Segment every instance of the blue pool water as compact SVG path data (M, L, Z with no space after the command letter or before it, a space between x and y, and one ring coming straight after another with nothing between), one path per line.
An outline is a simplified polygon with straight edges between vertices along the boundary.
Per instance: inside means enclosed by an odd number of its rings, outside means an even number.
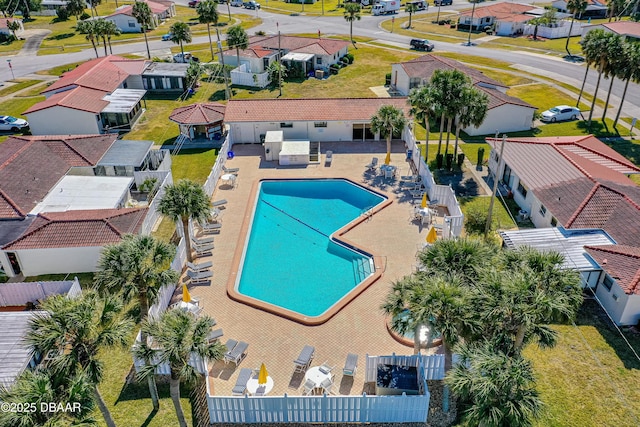
M372 273L371 257L347 248L331 240L330 235L362 214L364 210L382 202L386 199L346 180L330 179L324 180L264 181L261 184L237 290L241 294L308 316L314 317L322 314Z

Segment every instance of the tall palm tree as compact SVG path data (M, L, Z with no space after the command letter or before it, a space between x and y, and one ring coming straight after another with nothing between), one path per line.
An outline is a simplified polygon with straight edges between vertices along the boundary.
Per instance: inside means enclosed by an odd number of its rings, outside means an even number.
M477 347L464 345L460 351L461 361L449 372L444 382L450 387L454 395L460 399L466 409L463 410L462 415L465 425L505 427L531 427L534 421L541 413L543 404L535 387L535 377L531 363L520 356L510 357L494 349L488 342Z
M98 262L98 270L94 275L95 284L104 292L122 292L126 299L137 299L139 309L138 323L142 323L147 318L150 306L156 302L159 290L166 285L177 283L180 275L170 267L176 251L173 246L151 236L139 235L125 235L121 242L104 247ZM154 376L148 376L148 384L154 410L159 410L159 399ZM141 342L146 344L147 336L145 332L141 330Z
M640 64L640 44L636 43L625 43L624 46L625 52L619 64L619 78L625 81L625 85L619 107L613 124L614 128L616 127L620 116L626 95L629 83L631 81L638 83L640 82L640 67L636 64Z
M227 43L230 48L235 48L237 56L237 62L236 66L239 67L240 65L240 56L239 51L247 48L249 40L248 36L246 32L240 25L235 25L237 26L233 26L227 30Z
M73 376L69 376L46 368L39 367L36 371L25 370L16 380L11 388L0 387L0 402L22 405L26 403L33 404L38 409L34 411L0 411L0 425L8 427L28 426L35 427L49 427L75 425L92 426L98 424L92 415L95 405L93 391L94 387L85 373L81 372ZM78 406L72 411L40 411L41 404L47 405L51 402L69 402Z
M115 22L109 20L105 20L104 27L104 32L107 38L107 42L109 47L110 54L113 54L111 43L111 38L114 36L118 36L122 33L118 27L115 23Z
M402 110L391 105L383 105L378 110L371 120L371 126L372 132L377 133L386 138L387 157L391 152L391 141L393 134L399 131L402 131L406 125L406 119Z
M198 19L200 23L205 23L207 26L208 36L209 38L211 57L212 62L214 58L210 28L210 24L218 25L219 15L217 9L217 3L213 0L203 0L198 3L196 7L196 11L198 15Z
M588 5L587 0L567 0L566 9L572 13L571 22L568 33L566 42L565 49L570 57L572 56L568 46L570 41L572 28L577 14L579 18L585 12Z
M499 248L492 244L478 239L466 239L437 240L433 245L429 246L422 251L417 256L420 263L428 272L435 274L440 274L446 276L453 276L458 275L462 277L464 282L472 282L477 281L483 271L495 262L496 257L499 252Z
M440 157L445 118L447 121L447 129L446 152L448 152L448 148L452 123L453 120L458 113L462 106L460 100L463 89L466 85L470 84L470 79L463 73L457 70L435 70L430 80L430 84L434 89L435 105L441 115L440 136L438 147L438 155Z
M176 184L167 186L163 195L159 203L158 209L160 213L174 221L181 221L185 240L187 256L188 261L192 262L191 241L189 229L189 219L204 219L210 214L210 200L202 186L192 181L184 179L185 180L179 180Z
M148 43L147 32L152 25L153 21L152 13L148 3L140 1L136 1L133 5L132 10L132 15L137 21L140 25L144 36L148 59L151 59L150 51Z
M425 151L425 162L428 162L429 148L430 120L435 114L433 107L434 100L433 89L429 84L421 87L413 88L410 93L407 100L411 107L410 110L410 114L417 120L423 123L426 130Z
M108 25L106 20L102 18L94 19L94 28L96 37L99 39L101 38L103 43L105 57L108 53L107 39L108 33Z
M472 126L478 127L482 124L487 114L489 100L487 95L471 85L464 88L461 98L462 107L457 117L456 124L454 155L457 155L458 149L459 132L461 128Z
M418 9L417 10L417 5L413 3L407 3L405 6L405 12L409 13L409 19L407 29L411 29L412 20L412 16Z
M602 75L607 67L607 64L613 59L609 57L610 45L613 44L619 43L620 36L616 34L606 32L601 29L597 29L588 32L584 39L586 41L585 44L591 52L585 55L587 60L598 67L598 76L588 119L588 128L590 128L593 112L598 95L599 88ZM591 38L587 39L592 34Z
M605 66L604 71L605 78L610 78L610 83L605 103L602 119L605 123L606 114L608 109L610 97L615 79L621 73L621 63L626 60L622 57L625 53L624 44L626 44L621 36L616 37L612 37L607 45L607 53L608 59Z
M181 50L182 56L184 59L184 54L183 43L189 43L192 41L192 37L190 27L186 23L179 21L171 25L170 30L171 35L170 40L175 44L179 44Z
M361 19L360 11L361 13L361 7L359 3L347 3L344 7L344 19L350 23L350 38L351 42L356 49L357 48L353 39L353 22Z
M223 358L226 347L218 341L209 342L208 335L215 322L211 317L207 316L196 317L181 310L169 310L162 315L158 321L144 321L142 328L147 333L154 338L159 347L157 351L157 360L159 364L168 363L170 367L170 393L176 412L180 427L188 427L180 401L180 385L182 381L193 383L201 374L189 364L192 355L196 355L204 359L214 362Z
M66 8L70 15L72 15L76 17L76 21L79 21L79 16L83 13L87 3L83 0L69 0L66 4Z
M79 21L76 26L76 28L81 34L85 34L85 38L91 42L95 52L97 59L99 56L96 43L97 35L96 21L92 20L86 20L84 21Z
M41 305L42 313L37 315L30 321L29 330L26 334L25 341L32 350L44 355L57 354L50 363L53 370L71 377L84 372L93 386L94 397L108 427L115 427L115 423L98 388L104 373L104 364L98 357L98 351L118 346L125 347L128 343L128 337L133 324L130 320L122 318L123 303L114 295L106 295L101 298L96 291L84 291L82 296L73 299L62 296L49 297Z

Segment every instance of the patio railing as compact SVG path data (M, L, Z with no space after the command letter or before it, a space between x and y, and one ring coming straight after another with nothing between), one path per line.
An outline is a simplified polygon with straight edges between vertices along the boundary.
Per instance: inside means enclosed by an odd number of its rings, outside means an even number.
M217 158L206 181L204 185L205 192L211 197L215 190L217 182L220 177L223 173L222 168L227 158L228 153L231 145L231 135L227 126L225 138L219 150Z
M159 219L161 215L158 210L158 206L163 195L164 195L165 187L173 183L172 174L170 170L168 173L164 172L161 173L166 174L161 182L159 189L152 201L149 205L147 214L142 224L140 233L144 235L149 235L153 229L153 228Z

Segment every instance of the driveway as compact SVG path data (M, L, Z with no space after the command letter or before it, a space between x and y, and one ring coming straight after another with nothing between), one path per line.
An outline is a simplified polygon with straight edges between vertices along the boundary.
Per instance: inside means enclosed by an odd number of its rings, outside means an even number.
M51 32L50 30L42 29L33 29L29 30L25 30L22 35L23 38L26 38L26 42L21 50L16 56L36 56L39 48L41 44L45 37L49 35Z

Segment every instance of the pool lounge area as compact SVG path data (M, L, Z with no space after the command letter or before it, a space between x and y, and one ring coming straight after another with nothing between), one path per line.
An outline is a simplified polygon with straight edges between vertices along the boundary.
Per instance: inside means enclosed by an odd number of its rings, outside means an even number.
M415 259L416 248L425 241L428 229L414 223L410 219L413 199L398 189L398 180L393 181L363 173L372 157L384 152L384 142L342 143L323 143L320 151L330 150L334 152L331 167L322 163L303 167L279 167L276 162L266 162L263 158L264 149L258 145L237 145L233 147L236 156L227 162L227 167L240 168L236 184L233 188L219 182L212 200L227 199L222 215L223 230L215 238L215 251L202 261L212 260L215 272L210 284L193 286L190 293L203 301L204 312L215 318L217 326L224 329L223 343L229 338L249 343L246 358L237 366L218 362L210 367L208 381L212 394L229 397L242 367L256 369L264 362L274 383L268 396L302 395L304 375L294 373L293 361L305 345L315 346L314 366L325 362L337 366L334 393L342 395L361 395L365 390L364 372L358 371L355 376L342 376L342 369L347 353L359 354L362 365L366 354L412 354L412 348L399 343L386 330L386 320L379 307L392 282L411 272ZM345 230L342 237L371 253L379 264L382 277L370 285L323 324L316 326L308 326L234 300L227 293L227 283L239 273L238 250L241 254L253 213L254 200L252 196L256 183L265 179L334 178L343 177L388 197L390 204L372 215L363 216L362 221L352 228ZM410 175L404 145L394 141L391 162L398 167L398 175Z

